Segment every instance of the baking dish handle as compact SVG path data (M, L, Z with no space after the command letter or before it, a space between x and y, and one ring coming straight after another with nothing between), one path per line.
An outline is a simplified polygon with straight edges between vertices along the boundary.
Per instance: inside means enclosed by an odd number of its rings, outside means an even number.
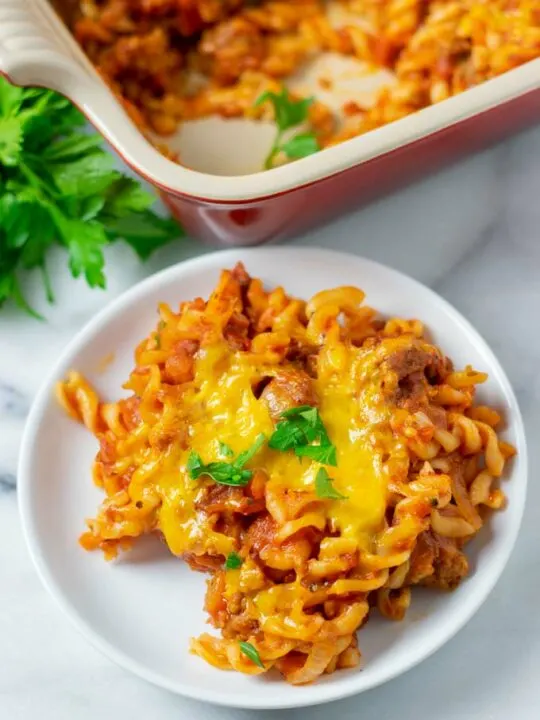
M99 76L66 27L47 0L0 0L0 75L4 75L15 85L44 87L57 91L71 100L95 127L136 171L141 173L151 182L155 182L154 175L143 170L152 164L157 173L165 173L171 161L163 157L144 137L133 123L121 105Z
M97 84L99 80L88 61L79 49L68 30L52 8L47 0L0 0L0 72L15 84L23 86L40 86L49 87L68 96L80 96L78 84L86 85L91 82Z

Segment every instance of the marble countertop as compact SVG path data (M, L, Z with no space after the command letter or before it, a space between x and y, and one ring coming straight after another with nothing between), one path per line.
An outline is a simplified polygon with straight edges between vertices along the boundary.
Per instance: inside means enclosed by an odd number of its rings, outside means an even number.
M109 286L106 292L92 291L70 279L60 255L50 258L58 304L50 309L42 304L37 284L28 287L29 297L48 318L41 324L10 308L0 312L0 526L3 540L0 550L0 717L6 720L59 720L205 718L215 720L294 719L325 720L330 714L337 719L388 720L508 720L537 720L540 716L540 614L537 607L540 594L540 533L536 510L540 503L540 487L536 481L539 466L540 386L540 131L539 127L293 242L297 245L317 245L355 252L398 268L434 288L469 318L491 345L509 374L522 408L528 432L531 466L529 503L520 537L506 572L489 599L467 628L430 659L400 678L361 696L319 708L271 713L219 709L178 698L134 678L89 647L61 615L40 584L23 543L16 506L16 472L18 449L25 418L38 386L63 347L98 309L145 275L206 250L187 240L164 249L142 267L127 248L111 247L107 263Z

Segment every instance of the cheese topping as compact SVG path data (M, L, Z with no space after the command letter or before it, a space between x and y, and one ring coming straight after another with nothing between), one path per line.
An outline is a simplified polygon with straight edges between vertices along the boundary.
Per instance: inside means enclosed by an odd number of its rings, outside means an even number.
M187 386L175 410L178 418L187 426L182 445L176 442L153 470L151 481L141 491L155 490L162 500L157 522L172 552L178 555L188 551L199 554L206 552L226 554L234 549L234 540L209 528L207 516L196 509L196 501L200 491L200 482L190 478L186 465L191 451L197 452L205 463L225 460L220 450L220 443L225 443L237 454L249 448L262 432L269 439L275 427L265 401L255 396L253 387L261 377L261 368L255 365L248 354L234 351L224 342L201 349L195 364L195 379ZM320 354L317 379L313 381L319 401L319 413L332 442L337 448L337 467L327 468L335 487L346 499L327 502L325 512L330 525L346 538L354 539L362 547L369 547L371 534L380 530L386 507L387 474L381 448L384 440L384 453L399 452L399 444L385 426L389 411L382 397L380 372L381 351L341 346L338 360L334 348L323 349ZM251 466L265 469L271 486L287 489L313 491L319 464L307 458L298 458L292 451L282 452L264 446ZM267 367L267 375L273 375L273 367Z

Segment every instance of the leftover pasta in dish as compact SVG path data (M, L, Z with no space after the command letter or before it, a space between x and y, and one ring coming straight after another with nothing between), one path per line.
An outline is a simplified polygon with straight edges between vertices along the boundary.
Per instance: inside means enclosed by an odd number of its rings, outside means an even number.
M322 102L312 103L308 121L322 148L379 127L455 95L540 56L540 8L536 0L259 0L57 0L60 10L86 53L141 129L165 136L174 133L182 121L216 115L227 117L271 118L275 110L269 105L255 105L262 92L275 91L308 62L327 52L359 60L366 67L359 74L389 69L389 78L371 100L352 98L337 113ZM320 77L321 89L330 90L330 80Z
M455 589L470 570L464 546L482 528L487 510L502 508L505 496L496 484L515 449L497 437L498 412L474 402L476 387L488 377L470 367L456 370L440 348L430 342L419 319L383 318L364 303L364 292L353 286L318 291L308 302L289 296L281 286L269 291L240 265L224 271L210 298L181 303L177 311L162 303L157 326L135 349L135 367L124 386L130 395L112 402L102 401L84 377L73 371L57 387L58 400L73 418L85 424L100 442L92 474L106 498L79 541L86 550L101 549L109 560L144 534L158 534L172 553L209 577L204 608L219 636L204 634L192 640L191 650L214 666L256 675L275 668L292 684L309 683L324 673L358 665L357 631L374 611L394 620L402 619L411 601L411 586L424 585L445 590Z

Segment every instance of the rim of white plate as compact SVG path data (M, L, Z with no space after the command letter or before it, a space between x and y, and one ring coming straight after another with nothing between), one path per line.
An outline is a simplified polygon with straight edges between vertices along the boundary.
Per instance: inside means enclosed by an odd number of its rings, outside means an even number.
M118 665L153 684L185 697L222 706L250 709L280 709L311 706L349 697L374 688L413 668L445 644L470 620L487 598L504 570L516 541L521 524L525 504L528 476L528 460L526 438L523 421L517 400L506 374L492 350L475 328L449 303L428 287L406 274L382 264L357 255L314 247L291 248L273 247L229 249L207 254L178 263L143 280L111 302L80 330L64 350L40 387L30 411L21 443L18 476L19 508L23 532L33 563L43 584L72 623L93 646ZM62 367L70 357L92 340L93 335L126 307L179 272L205 268L219 270L233 259L247 261L256 254L279 256L290 262L299 261L308 254L317 254L322 262L340 259L351 262L361 261L364 266L381 269L397 279L406 279L424 293L456 322L467 336L489 357L498 381L509 403L522 469L513 500L514 523L508 532L507 544L500 550L497 566L476 590L476 594L454 614L452 621L430 635L429 640L400 665L381 670L365 683L365 673L352 674L347 683L316 685L309 686L309 697L304 693L295 700L280 701L279 692L272 704L254 697L247 699L240 693L228 693L218 689L205 696L180 680L172 682L127 656L88 624L58 585L41 550L32 520L31 503L30 457L40 426L41 417Z

